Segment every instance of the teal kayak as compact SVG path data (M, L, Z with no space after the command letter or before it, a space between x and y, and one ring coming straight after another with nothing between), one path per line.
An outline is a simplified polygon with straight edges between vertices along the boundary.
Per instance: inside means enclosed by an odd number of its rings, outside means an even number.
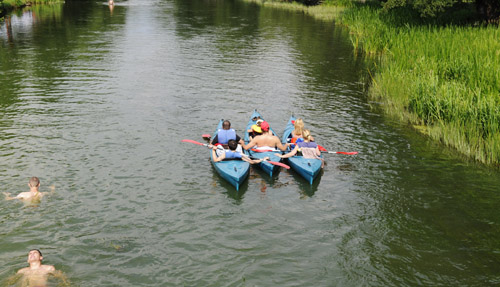
M224 160L219 162L215 162L212 155L212 150L210 150L210 155L211 161L216 170L219 175L234 186L238 190L241 185L249 175L250 165L249 163L242 160ZM214 138L217 134L219 129L222 129L223 120L220 120L218 125L212 138Z
M311 185L320 172L322 163L320 159L310 159L295 155L287 159L289 166L296 172L308 181ZM282 139L282 143L285 144L290 141L292 132L294 129L295 116L291 116L285 128ZM292 150L287 150L288 153Z
M276 153L283 153L280 150L268 152L259 152L253 149L248 150L249 155L253 158L261 159L265 157L270 157L269 161L280 162L283 160L279 157L274 154ZM254 110L246 127L244 140L247 145L250 141L248 130L251 129L252 125L256 124L257 120L260 119L265 120L256 110ZM278 165L274 165L266 161L261 162L257 165L267 174L271 177L276 174L280 171L280 167ZM270 128L271 132L275 135L274 131Z

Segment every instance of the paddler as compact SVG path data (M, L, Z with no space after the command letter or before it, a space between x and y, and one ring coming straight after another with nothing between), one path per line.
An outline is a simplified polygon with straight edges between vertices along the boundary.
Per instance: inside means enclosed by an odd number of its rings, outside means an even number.
M257 151L278 151L278 149L282 151L286 151L286 145L283 145L278 137L272 134L270 130L269 124L264 120L260 125L262 131L262 135L254 138L246 145L243 144L242 147L246 150L256 147Z
M262 159L254 160L251 159L246 155L240 152L236 151L238 144L235 140L229 140L228 144L229 150L218 149L217 146L213 146L212 149L212 155L215 163L224 160L242 160L250 163L251 164L256 164L269 159L269 157L266 157ZM217 150L219 150L224 151L217 155L217 154Z
M258 119L256 122L256 124L252 125L250 129L248 131L250 140L254 138L256 136L262 135L262 131L261 126L260 126L263 121L262 119Z
M212 141L212 145L221 144L226 148L229 140L236 140L236 142L241 144L243 146L244 142L241 138L241 137L237 135L235 130L231 128L231 124L228 120L224 120L222 125L222 129L218 130L217 134Z

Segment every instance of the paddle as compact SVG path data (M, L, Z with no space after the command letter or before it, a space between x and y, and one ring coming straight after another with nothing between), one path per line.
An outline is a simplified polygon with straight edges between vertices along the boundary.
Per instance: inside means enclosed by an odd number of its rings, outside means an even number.
M324 153L337 154L353 155L355 155L359 153L357 152L350 152L334 151L323 151Z
M183 139L182 142L186 142L195 144L208 147L210 145L208 144L204 144L193 140L187 139ZM271 161L265 160L266 161L274 165L277 165L283 167L287 169L291 169L290 168L288 165L278 162ZM250 157L252 159L258 159L260 158L256 158Z
M209 134L202 134L202 138L207 141L209 141L211 139L211 135Z
M182 142L187 142L195 144L204 146L208 147L209 144L205 144L192 140L187 139L183 139Z
M336 151L338 152L334 151L327 151L323 146L319 145L318 146L319 150L322 152L333 154L340 154L351 155L355 155L359 153L357 152L348 152Z
M275 165L280 166L286 169L290 169L290 166L287 165L283 163L279 162L272 161L266 160L262 160L265 161L271 164ZM250 157L249 158L254 160L258 160L260 158Z

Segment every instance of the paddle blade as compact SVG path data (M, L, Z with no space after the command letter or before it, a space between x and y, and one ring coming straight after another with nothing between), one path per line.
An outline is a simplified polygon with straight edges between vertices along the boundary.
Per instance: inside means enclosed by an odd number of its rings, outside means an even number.
M357 152L340 152L342 151L334 152L330 151L328 153L340 154L351 155L355 155L359 153Z
M187 139L183 139L182 142L187 142L199 145L205 146L207 145L196 141Z
M318 144L318 149L323 152L326 152L327 151L323 146L319 145Z
M283 163L279 162L271 161L266 161L274 165L280 166L286 169L290 169L290 166L287 165Z
M210 140L211 136L210 134L202 134L202 138L205 140Z

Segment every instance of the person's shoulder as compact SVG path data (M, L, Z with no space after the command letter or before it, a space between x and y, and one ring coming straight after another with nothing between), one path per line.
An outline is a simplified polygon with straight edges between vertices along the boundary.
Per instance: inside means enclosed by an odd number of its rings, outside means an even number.
M46 270L48 272L53 272L55 271L55 267L52 265L43 265L45 271Z
M15 197L20 198L30 198L31 196L31 192L22 192L20 193Z
M26 273L29 269L29 267L24 267L26 268L22 268L17 271L17 274L22 274Z

